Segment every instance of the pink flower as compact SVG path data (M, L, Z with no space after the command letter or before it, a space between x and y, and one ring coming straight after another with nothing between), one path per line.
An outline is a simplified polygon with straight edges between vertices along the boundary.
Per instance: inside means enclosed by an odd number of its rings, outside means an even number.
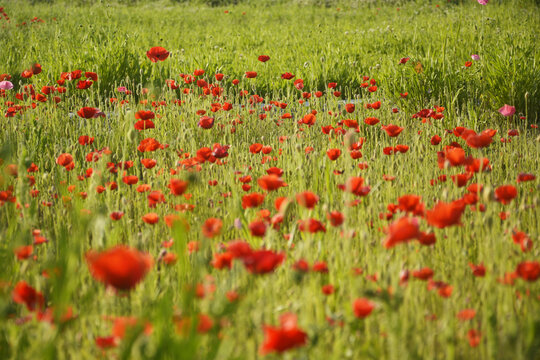
M489 1L490 0L478 0L478 3L482 5L487 5Z
M515 107L506 104L498 110L503 116L510 116L514 115L515 111Z
M472 54L471 56L472 60L477 61L481 60L480 59L479 55L475 54Z
M13 89L13 84L9 81L1 81L0 84L0 89L3 90L9 90Z
M127 89L125 86L120 86L122 87L118 87L117 90L118 92L122 92L125 93Z

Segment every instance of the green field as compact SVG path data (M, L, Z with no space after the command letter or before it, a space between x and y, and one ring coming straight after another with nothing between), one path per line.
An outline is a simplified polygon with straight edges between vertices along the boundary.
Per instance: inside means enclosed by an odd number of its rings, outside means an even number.
M390 359L540 359L540 271L538 170L540 166L540 10L536 1L419 1L415 2L311 1L245 1L218 7L220 2L128 1L31 2L10 0L0 3L0 359ZM164 48L162 58L151 61L154 46Z

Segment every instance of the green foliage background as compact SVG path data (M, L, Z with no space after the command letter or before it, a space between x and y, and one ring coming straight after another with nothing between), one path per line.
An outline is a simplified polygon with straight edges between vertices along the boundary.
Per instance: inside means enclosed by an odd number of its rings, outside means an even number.
M13 94L25 85L53 85L63 71L97 71L99 79L89 90L77 90L71 83L58 106L51 100L12 118L1 118L2 191L12 185L20 207L7 202L0 210L0 359L93 359L103 357L123 359L259 359L264 324L277 324L279 315L289 311L299 315L299 326L309 334L309 345L273 359L540 359L540 282L503 285L496 281L522 261L540 258L538 182L514 184L519 173L532 172L538 176L540 145L537 131L530 127L539 117L540 55L538 7L535 2L520 0L479 5L476 1L446 2L246 1L234 6L200 2L12 1L1 2L12 21L0 20L0 74L9 73L16 88L3 101L15 101ZM436 151L458 138L445 132L458 126L497 129L497 140L487 149L466 149L474 158L489 157L493 171L478 174L470 181L486 184L479 197L487 211L465 211L462 226L435 230L437 245L427 248L411 242L388 250L381 245L382 229L389 224L378 216L402 194L420 194L429 209L437 200L450 201L464 195L464 188L457 188L449 178L463 169L438 169ZM173 267L156 266L128 297L114 296L91 277L84 259L85 252L125 244L159 257L163 241L172 238L178 261ZM263 240L250 235L246 225L257 217L258 209L242 209L239 176L253 175L253 191L262 191L255 182L271 166L281 167L288 186L268 195L262 207L272 210L276 196L290 196L309 189L321 197L314 211L292 204L280 231L270 230ZM287 260L274 274L252 276L237 262L230 271L218 271L209 264L221 243L244 237L253 247L287 251ZM223 97L235 104L234 111L215 113L216 125L210 132L197 127L199 109L209 110L216 99L167 89L166 78L181 82L180 73L192 74L195 69L205 69L208 82L217 71L225 74ZM192 200L172 197L167 188L170 168L176 168L180 157L216 143L232 145L226 166L204 163L201 173L182 171L174 176L188 180ZM77 317L68 323L51 325L34 320L22 323L29 312L11 299L12 286L23 279L43 293L58 319L70 305ZM105 316L131 316L152 321L153 335L142 336L142 325L131 330L119 347L103 355L94 338L110 334L111 323ZM362 151L369 168L363 171L347 153L345 137L321 134L321 126L334 125L343 118L357 119L366 142ZM122 182L123 172L109 173L106 162L134 161L130 174L166 194L168 203L151 210L146 197ZM411 279L407 288L398 284L402 269L414 270L431 266L437 280L449 282L454 288L451 298L441 298L422 281ZM239 97L240 88L286 104L293 118L277 127L282 111L269 112L266 122L259 120L260 107L252 115L248 98ZM296 220L311 217L324 221L328 211L343 211L346 221L342 228L316 234L299 233ZM172 318L179 310L186 319L209 313L216 325L208 334L197 334L195 320L187 334L177 335ZM169 106L156 108L156 128L141 133L133 129L135 111L151 108L139 101L165 100ZM363 176L373 191L355 207L345 206L357 198L336 188L351 176ZM14 250L33 241L31 231L39 228L50 242L34 249L37 260L17 261ZM196 206L193 212L179 213L192 227L167 228L162 218L177 205L188 202ZM290 267L299 259L328 262L330 273L299 276ZM305 80L304 92L324 91L324 97L300 105L301 93L279 75L288 71ZM390 139L379 127L367 127L362 121L370 115L406 128L399 137ZM493 189L504 183L518 185L519 197L505 207L494 200ZM360 296L372 299L378 307L366 320L355 319L350 304ZM410 117L417 111L435 106L445 106L445 119L429 125ZM206 240L199 231L208 217L218 217L225 223L221 236ZM358 101L355 113L346 115L326 85L337 81L342 100ZM523 253L510 237L514 228L527 232L535 244L531 252ZM170 148L142 155L135 149L142 139L151 136ZM271 146L276 159L262 165L262 156L248 153L249 145L258 142ZM163 46L172 53L165 62L151 63L145 54L152 46ZM85 120L74 115L82 106L98 106L108 117ZM194 297L193 286L207 282L211 274L216 291L202 300ZM33 161L41 170L35 174L38 197L31 197L26 170ZM301 130L295 122L311 110L318 110L316 126ZM77 167L68 173L54 162L64 152L72 153ZM408 153L384 157L382 148L399 143L411 146ZM113 152L94 164L84 160L89 151L105 147ZM474 327L483 333L479 347L469 347L465 333ZM363 75L376 79L380 90L373 94L360 87ZM468 264L483 262L488 270L485 278L473 278ZM473 321L460 322L455 315L464 308L474 308L478 313ZM37 61L44 72L27 80L19 75ZM515 105L518 115L508 120L496 111L505 104ZM162 220L153 227L142 222L141 216L155 210ZM139 164L143 156L155 158L159 166L148 171ZM115 180L120 189L98 194L95 188ZM84 148L76 141L80 135L95 136L95 144ZM329 148L341 148L343 155L332 163L325 154ZM229 303L224 294L234 288L241 296L239 303ZM384 104L376 114L360 105L378 100ZM200 241L200 251L187 256L187 241ZM331 282L337 292L328 298L321 293L321 286ZM498 141L514 128L521 134L508 143ZM113 211L125 211L124 219L114 223L108 216ZM5 173L7 164L17 165L18 179ZM431 187L430 180L447 173L449 180ZM437 149L429 143L435 133L445 140ZM80 181L77 177L93 166L96 175ZM134 91L128 96L115 91L119 85ZM257 79L244 79L245 71L257 71ZM129 101L124 107L109 101L111 97ZM256 60L263 53L272 57L265 65ZM472 53L482 58L465 69ZM343 326L330 326L327 317L343 322ZM46 279L41 272L54 269L55 276ZM401 57L411 57L408 65L397 65ZM397 176L394 182L382 181L385 174ZM365 270L362 276L352 275L356 266ZM498 214L509 211L509 219L503 222ZM176 98L185 101L180 107L171 104ZM365 276L379 274L375 283ZM305 147L312 146L314 151L306 156ZM30 22L36 16L45 23ZM219 180L214 188L207 181Z

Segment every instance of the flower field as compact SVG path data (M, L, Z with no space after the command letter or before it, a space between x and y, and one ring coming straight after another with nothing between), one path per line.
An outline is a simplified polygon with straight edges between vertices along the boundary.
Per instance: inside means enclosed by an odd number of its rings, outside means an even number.
M0 359L540 359L540 223L538 170L540 166L540 22L538 2L527 0L497 1L262 1L212 2L145 1L7 1L0 3Z

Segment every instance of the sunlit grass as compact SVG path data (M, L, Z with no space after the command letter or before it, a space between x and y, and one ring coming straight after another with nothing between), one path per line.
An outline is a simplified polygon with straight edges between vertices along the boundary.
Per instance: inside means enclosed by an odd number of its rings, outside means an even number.
M519 173L539 174L538 118L540 81L537 6L522 0L503 5L409 3L398 6L344 6L329 8L286 5L218 8L175 6L168 2L133 5L35 5L9 0L3 8L12 20L0 22L0 74L10 74L15 88L0 98L2 171L0 191L11 190L16 199L0 206L0 317L0 353L2 358L121 358L250 359L260 357L265 325L278 325L280 314L296 313L299 327L308 334L307 344L280 356L289 359L402 359L493 358L532 359L540 356L540 285L517 278L512 286L500 281L522 261L539 261L538 180L516 183ZM388 206L406 194L418 194L429 210L439 201L450 202L465 196L467 187L456 187L450 176L466 172L463 167L437 167L437 153L455 140L474 158L488 158L492 170L473 174L468 183L484 184L475 208L467 206L460 226L437 229L418 216L421 231L435 233L436 245L423 247L416 241L385 249L383 229L405 214L399 212L387 221ZM155 262L144 279L128 293L116 294L92 277L85 258L90 250L103 251L121 243L151 255ZM210 263L228 241L244 238L254 249L267 248L287 256L272 274L253 275L236 258L231 269L216 270ZM46 308L53 308L54 325L36 319L36 313L13 301L13 287L22 280L44 294ZM269 226L263 238L252 236L248 227L267 208L270 218L278 213L274 203L279 196L291 198L278 231ZM49 94L46 101L14 97L31 83L38 94L43 86L55 86L62 73L82 69L80 79L65 82L66 94ZM143 320L111 349L101 350L95 338L111 336L113 319L122 315ZM490 147L475 149L450 131L460 125L477 131L498 130ZM217 85L214 74L224 73L222 96L205 95L195 82L187 85L179 74L193 74L196 69L206 70L200 78ZM201 147L213 148L214 144L229 145L228 156L215 163L185 166ZM287 186L267 193L256 181L271 167L281 168ZM425 266L434 270L433 279L453 287L447 298L411 275ZM371 192L362 197L338 189L352 177L363 177ZM352 303L362 296L376 304L373 313L363 319L355 318ZM495 188L510 184L517 187L518 196L506 206L495 200ZM291 268L301 258L311 264L326 261L329 273L299 272ZM153 110L155 129L134 130L138 110ZM19 261L13 252L35 241L36 228L49 242L34 246L30 258ZM318 204L310 210L295 203L295 194L309 190L319 196ZM261 207L243 210L241 197L255 191L266 195ZM162 192L166 201L150 208L148 194L136 190L142 183ZM200 229L209 217L224 222L219 235L208 239ZM300 232L299 219L315 218L324 224L327 232ZM145 53L153 46L163 46L171 55L163 62L152 63ZM512 239L513 230L526 232L534 245L526 253ZM190 182L185 195L173 196L168 187L171 177ZM151 137L168 148L143 153L137 150L141 140ZM421 110L442 107L443 120L410 118ZM88 90L76 89L83 72L95 71L99 78ZM106 116L86 119L76 114L83 107L98 107ZM72 154L75 168L68 172L56 162L62 153ZM334 210L344 214L345 224L333 228L326 215ZM208 332L197 331L199 314L209 315L213 325ZM199 109L215 119L211 130L199 127ZM380 125L397 124L405 129L399 136L390 138ZM287 71L304 80L302 91L280 76ZM251 154L248 147L256 142L273 148L268 154ZM20 75L37 62L44 71L26 80ZM189 225L166 226L165 215L176 214ZM350 158L349 145L365 139L358 159ZM474 320L460 321L456 315L463 309L476 309ZM479 345L471 346L466 333L473 328L481 333ZM505 103L516 107L516 115L504 118L498 111ZM384 155L384 147L408 145L408 152ZM474 277L470 264L485 264L486 277ZM29 108L8 118L9 101ZM133 168L111 172L109 163L118 164L133 160ZM141 218L152 211L160 216L157 225L146 224ZM297 123L314 109L317 119L313 126ZM211 112L213 103L233 103L232 110ZM358 132L338 123L345 119L358 120ZM96 162L86 161L89 152L107 149ZM239 177L251 175L251 190L243 190ZM176 263L167 266L162 258L167 252L177 255ZM342 156L331 162L326 150L340 148ZM130 186L123 182L124 175L137 175L138 183ZM81 135L95 137L91 146L79 145ZM141 165L143 157L157 160L152 170ZM374 78L377 88L373 93L361 84ZM326 297L320 289L331 283L336 292ZM75 317L64 323L61 318L70 307ZM125 214L119 221L111 221L110 214L119 211ZM381 121L372 127L363 122L369 116ZM399 279L405 270L412 272L407 284ZM381 109L366 109L366 105L381 100ZM324 135L321 126L343 127ZM226 292L237 291L238 301L230 302ZM443 138L439 146L429 143L434 134ZM346 114L345 103L356 103L354 112ZM287 104L287 108L267 107L273 101ZM179 89L168 88L166 79L174 79ZM265 64L256 59L262 53L271 57ZM245 78L245 71L257 71L257 78ZM152 334L144 334L146 321L152 324ZM40 170L34 173L26 172L33 162ZM110 182L118 184L117 190L109 190ZM170 249L162 244L173 238ZM196 241L199 251L189 252ZM131 94L117 90L124 85ZM30 22L36 16L45 22ZM508 136L514 128L520 135Z

